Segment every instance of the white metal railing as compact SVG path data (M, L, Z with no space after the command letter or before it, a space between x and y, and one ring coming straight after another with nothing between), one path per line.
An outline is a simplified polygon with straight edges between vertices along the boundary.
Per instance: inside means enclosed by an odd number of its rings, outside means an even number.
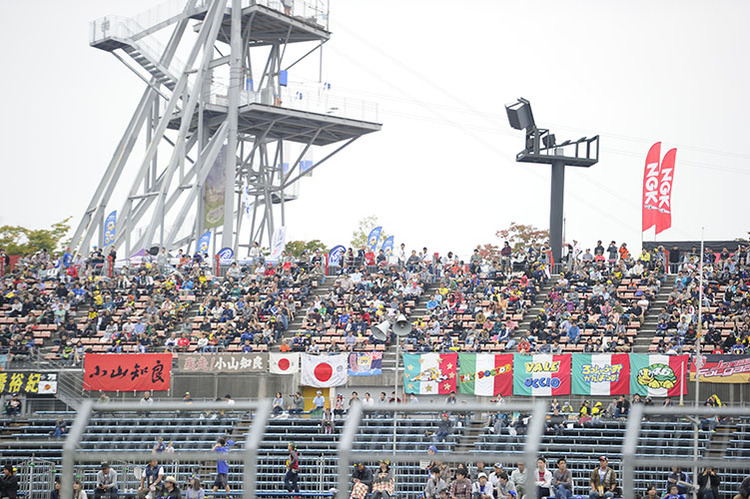
M292 16L313 22L328 29L328 0L286 0L284 3L291 4L290 13ZM241 8L243 9L255 5L261 5L280 12L286 13L284 6L280 0L241 0ZM196 4L196 10L205 9L210 5L211 0L198 0ZM231 0L229 0L226 7L231 7Z
M131 45L148 58L155 62L160 62L165 50L164 45L152 36L136 39L134 37L145 30L135 19L121 16L106 16L95 20L90 23L90 45L108 38L120 40ZM175 79L185 70L185 64L178 57L173 57L167 68L171 77Z
M240 91L240 106L256 103L282 107L290 109L364 121L379 122L379 111L377 103L341 95L329 89L327 85L317 83L308 85L302 84L294 84L282 87L280 95L268 89L264 89L258 92L244 89ZM221 106L228 106L228 89L227 85L215 82L211 87L208 103Z

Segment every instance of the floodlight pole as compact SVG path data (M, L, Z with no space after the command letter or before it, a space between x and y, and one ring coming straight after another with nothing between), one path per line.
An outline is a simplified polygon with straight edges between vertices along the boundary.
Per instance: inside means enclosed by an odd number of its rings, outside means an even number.
M553 261L557 264L561 264L562 248L562 240L564 201L565 165L564 161L557 160L551 164L551 185L550 208L550 214L549 237ZM553 269L550 269L550 273L553 273Z

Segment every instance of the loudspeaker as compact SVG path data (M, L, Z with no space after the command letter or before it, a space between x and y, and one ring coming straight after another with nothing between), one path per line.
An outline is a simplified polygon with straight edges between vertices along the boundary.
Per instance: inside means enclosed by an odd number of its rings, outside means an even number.
M412 329L412 325L402 313L397 319L393 327L394 333L398 336L405 336L409 334Z
M371 333L374 338L380 341L384 341L387 339L388 331L390 327L390 322L386 320L372 327L371 328Z

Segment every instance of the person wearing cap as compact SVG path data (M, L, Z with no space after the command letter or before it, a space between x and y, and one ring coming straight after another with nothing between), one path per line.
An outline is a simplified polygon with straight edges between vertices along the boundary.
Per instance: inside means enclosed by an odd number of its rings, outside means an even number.
M478 481L473 484L472 489L472 499L494 499L494 494L492 485L488 482L488 478L486 473L482 472L478 474Z
M553 488L555 496L555 499L567 499L571 497L573 490L572 473L567 467L567 462L565 458L561 458L557 460L558 469L554 471L551 484Z
M205 499L205 492L201 485L201 479L196 475L190 476L189 485L185 487L185 491L184 499Z
M97 472L96 484L96 488L94 492L94 499L98 499L102 497L107 497L112 499L116 499L118 496L117 483L117 474L115 470L111 469L109 463L102 463L100 471Z
M361 462L355 464L355 468L352 474L352 480L353 484L350 498L355 499L364 499L369 492L373 481L373 472Z
M505 471L501 471L498 475L498 484L496 488L495 488L497 499L513 499L517 496L517 492L513 481L510 480L508 475Z
M589 494L589 499L602 499L614 497L615 490L617 486L616 474L613 469L608 466L608 460L606 456L599 456L599 466L592 471L590 478L590 486L591 490Z
M317 392L316 390L316 395L313 399L313 410L322 413L325 403L325 399L322 394L322 391L318 390Z
M136 492L138 499L145 499L149 492L154 492L154 496L160 491L163 486L163 480L164 472L163 467L158 464L158 460L153 458L143 470L139 487Z
M173 476L167 476L164 481L164 489L162 497L164 499L181 499L181 494L177 482L176 478Z
M228 477L229 467L227 461L220 458L217 462L217 476L213 488L214 494L219 488L223 488L228 493L232 491L228 483ZM212 451L218 453L229 453L231 447L235 443L231 440L227 440L220 436L212 447Z
M471 499L472 491L472 484L471 480L467 478L467 470L460 466L456 471L456 477L453 481L450 487L450 499Z
M4 498L7 497L10 499L16 499L19 485L19 480L14 468L11 464L6 464L3 468L3 473L0 477L0 497Z
M390 467L390 462L386 460L379 460L379 468L373 478L371 499L389 499L393 494L395 486L395 479L393 471Z
M497 491L499 480L499 474L503 471L503 467L502 463L494 463L494 468L492 472L488 476L488 482L492 485L494 490Z
M437 431L433 434L432 439L434 443L445 441L446 437L448 437L453 431L453 422L449 418L447 413L442 413L440 422L438 423L438 427Z
M435 465L430 471L430 477L427 481L424 492L425 499L440 499L442 495L446 494L448 490L445 480L441 476L441 468ZM490 497L485 499L491 499Z

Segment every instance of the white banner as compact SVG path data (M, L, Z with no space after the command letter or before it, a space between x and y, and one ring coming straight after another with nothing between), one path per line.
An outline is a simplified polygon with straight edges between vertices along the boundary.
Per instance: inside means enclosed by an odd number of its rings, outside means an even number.
M269 353L269 372L272 374L296 374L299 370L299 353Z
M301 354L302 359L302 369L301 384L306 386L321 387L331 387L344 385L348 381L347 354L327 355L315 356L307 354Z

